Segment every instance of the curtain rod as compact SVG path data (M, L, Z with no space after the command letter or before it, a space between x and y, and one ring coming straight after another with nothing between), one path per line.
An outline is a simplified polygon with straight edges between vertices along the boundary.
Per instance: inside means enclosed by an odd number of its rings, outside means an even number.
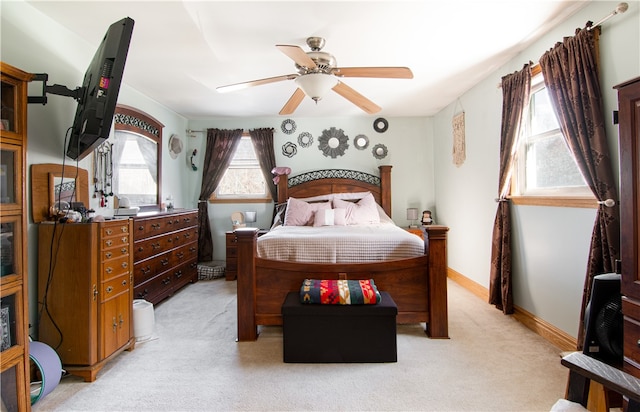
M598 21L598 22L587 28L587 30L591 30L594 28L599 26L606 21L612 17L618 14L620 14L626 12L628 8L628 3L622 2L623 3L619 3L615 10L614 10L608 15Z
M599 21L591 26L587 27L587 30L591 30L599 26L606 21L612 17L618 14L621 14L627 11L628 7L628 3L622 2L623 3L619 3L615 10L614 10L608 15L599 20ZM502 84L501 82L497 84L497 88L501 88Z

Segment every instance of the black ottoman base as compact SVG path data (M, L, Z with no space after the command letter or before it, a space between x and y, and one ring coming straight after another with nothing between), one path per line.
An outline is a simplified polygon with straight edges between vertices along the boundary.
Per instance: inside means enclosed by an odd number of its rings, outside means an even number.
M283 323L283 341L284 363L364 363L397 362L396 325L397 306L389 294L381 291L381 302L375 305L337 305L301 304L298 292L291 292L287 296L282 307Z

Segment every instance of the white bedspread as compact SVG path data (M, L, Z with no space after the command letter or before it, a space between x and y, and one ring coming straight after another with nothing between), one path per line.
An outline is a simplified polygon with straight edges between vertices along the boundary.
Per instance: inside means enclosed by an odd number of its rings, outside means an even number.
M373 262L417 257L424 254L424 241L419 237L392 224L382 223L376 225L325 226L321 227L303 226L279 226L257 239L257 252L259 257L274 260L310 263L356 263Z

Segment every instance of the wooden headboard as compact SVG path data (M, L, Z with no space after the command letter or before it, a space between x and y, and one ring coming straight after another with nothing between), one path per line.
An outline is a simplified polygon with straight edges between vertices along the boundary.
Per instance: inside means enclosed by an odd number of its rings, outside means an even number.
M389 216L391 216L391 170L392 166L388 165L379 166L380 175L376 176L363 172L341 169L327 169L305 173L291 177L287 175L281 175L278 184L278 203L285 203L289 197L303 198L336 193L350 193L370 191L375 199Z

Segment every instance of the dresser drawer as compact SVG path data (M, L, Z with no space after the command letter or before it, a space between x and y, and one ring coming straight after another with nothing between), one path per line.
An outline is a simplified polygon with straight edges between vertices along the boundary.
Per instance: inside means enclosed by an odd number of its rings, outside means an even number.
M129 234L123 234L113 237L105 238L101 238L100 243L101 241L100 248L102 250L118 247L127 246L129 245Z
M624 341L623 348L625 360L624 370L640 379L640 302L623 296L622 304L622 308L624 316Z
M130 274L129 260L129 256L122 256L117 258L102 262L101 266L103 279L108 279L125 274Z
M120 234L129 234L129 220L123 220L121 221L111 222L101 227L101 237L103 238L116 236Z
M102 282L101 289L101 301L103 302L116 297L124 293L128 293L131 286L130 283L130 274L125 274L118 277Z
M197 226L197 212L189 212L180 214L140 219L136 219L134 222L134 240L140 240L147 237L156 236L193 226Z
M127 245L122 245L122 246L104 250L101 251L102 259L103 261L130 255L130 247L127 243Z

